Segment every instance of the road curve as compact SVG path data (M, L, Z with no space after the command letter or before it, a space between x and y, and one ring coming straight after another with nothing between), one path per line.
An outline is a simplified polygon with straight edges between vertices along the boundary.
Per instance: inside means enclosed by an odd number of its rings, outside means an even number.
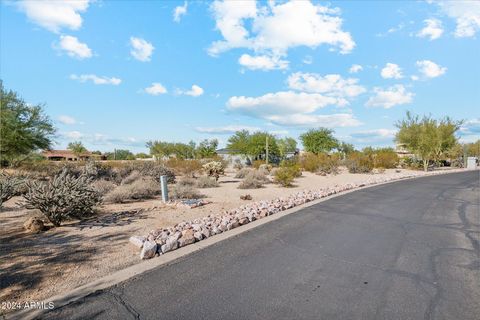
M480 319L480 182L479 170L401 181L361 190L328 200L248 231L182 258L170 265L160 267L106 290L101 291L44 315L46 319L300 319Z

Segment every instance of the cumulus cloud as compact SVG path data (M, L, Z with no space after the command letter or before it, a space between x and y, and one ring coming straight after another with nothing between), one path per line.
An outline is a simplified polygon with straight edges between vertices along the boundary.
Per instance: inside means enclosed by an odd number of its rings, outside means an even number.
M351 114L347 113L342 113L340 114L321 115L309 114L302 114L280 115L272 115L266 119L270 121L275 124L280 125L290 126L297 127L325 127L329 128L344 127L355 127L363 124L358 120Z
M419 69L419 73L420 71L425 77L430 78L434 78L443 75L447 70L447 68L439 65L429 60L424 60L420 61L417 61L416 64Z
M190 90L182 91L184 90L177 90L177 94L186 95L194 97L196 97L200 96L204 94L204 89L199 86L195 84L192 86Z
M381 76L386 79L392 79L390 78L399 79L403 77L401 69L397 64L391 63L387 63L383 69L381 71Z
M84 134L78 131L67 131L69 132L65 132L61 133L62 136L69 139L75 139L73 140L79 139L85 136L84 135Z
M234 48L246 48L272 57L281 56L286 56L289 49L294 47L303 46L314 48L324 44L329 45L332 49L337 49L342 53L350 53L356 45L349 33L342 30L342 20L339 16L339 10L319 5L315 5L309 1L294 1L276 4L272 1L265 6L257 7L256 1L214 1L211 7L216 23L216 27L222 35L223 39L212 43L208 51L212 55L217 55Z
M151 86L144 89L144 91L148 94L156 96L158 95L167 93L167 89L160 83L152 83L152 85Z
M436 1L432 3L434 3L440 7L443 12L449 17L455 20L456 22L455 36L460 38L465 37L474 37L476 33L480 30L480 1Z
M354 64L350 67L349 72L350 73L357 73L363 70L363 67L361 65L357 64Z
M345 99L355 97L367 91L363 86L358 85L358 79L350 78L345 79L337 74L330 74L323 76L313 73L304 73L298 72L290 75L287 80L289 88L301 91L315 93L322 93L328 96L343 98ZM347 102L339 100L341 106Z
M58 121L63 124L70 125L76 124L77 123L76 119L70 116L66 115L61 115L58 117Z
M186 14L187 13L187 9L188 5L187 2L184 2L183 6L179 6L175 7L173 14L173 20L176 22L180 22L182 16Z
M83 83L89 81L97 85L118 85L121 83L121 79L113 77L104 77L106 76L100 77L99 76L92 74L85 74L81 75L72 74L69 79L76 80Z
M76 37L67 35L60 36L60 41L57 48L66 52L68 56L76 58L81 60L92 57L93 53L86 43L82 43Z
M367 130L356 132L351 134L352 137L357 138L374 138L372 139L378 138L380 139L391 138L395 137L397 130L393 129L376 129L372 130Z
M131 37L130 40L130 44L132 48L130 52L133 57L138 60L143 62L147 62L150 61L154 50L154 46L150 43L144 39L135 37Z
M257 127L238 125L227 125L229 126L213 127L196 127L195 129L196 131L201 133L216 134L232 134L238 131L245 130L251 131L252 132L261 130L261 128Z
M279 57L270 56L268 55L264 55L252 56L248 54L244 54L238 59L239 64L251 70L263 70L263 71L279 69L287 69L289 62L285 60L283 60Z
M62 1L54 0L46 0L42 1L34 0L24 0L16 3L19 8L25 13L29 20L38 25L48 30L56 33L60 32L62 28L67 28L73 30L78 30L81 26L83 21L80 13L85 12L89 5L89 0Z
M440 38L444 31L440 20L433 18L429 19L424 20L425 26L424 28L420 30L417 34L418 37L427 37L431 40L434 40Z
M386 89L378 88L379 87L374 88L375 95L369 98L365 106L374 107L382 107L386 109L392 108L393 106L407 104L411 103L413 99L414 94L407 91L403 85L395 85Z

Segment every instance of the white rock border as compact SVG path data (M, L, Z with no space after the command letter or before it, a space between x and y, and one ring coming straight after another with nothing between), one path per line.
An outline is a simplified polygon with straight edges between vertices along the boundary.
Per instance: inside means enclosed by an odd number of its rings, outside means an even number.
M130 238L130 242L138 248L142 248L140 255L140 259L148 259L154 257L155 253L151 251L155 248L158 255L161 255L179 248L227 231L274 214L312 201L357 188L367 186L403 179L467 171L466 169L452 169L450 170L434 171L430 172L416 171L402 172L392 177L373 176L360 183L350 183L328 187L317 190L306 190L295 193L287 197L282 197L271 200L263 200L247 204L237 208L225 211L221 214L209 215L205 217L179 223L172 227L155 230L150 231L146 237L134 236ZM145 248L144 243L148 243L149 252L146 255Z

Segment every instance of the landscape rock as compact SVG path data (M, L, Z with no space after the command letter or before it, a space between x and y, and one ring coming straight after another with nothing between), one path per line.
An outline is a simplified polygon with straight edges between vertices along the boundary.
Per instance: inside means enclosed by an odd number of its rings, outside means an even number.
M154 257L157 251L157 246L156 242L149 241L145 241L143 244L143 246L140 254L140 258L143 259L149 259Z
M129 242L135 246L139 248L142 248L144 243L146 240L146 238L142 236L133 236L129 238ZM152 242L151 239L150 241Z
M26 231L33 233L38 233L47 229L44 225L43 221L40 219L35 217L31 217L26 220L24 224L25 225L23 225Z
M195 238L193 229L185 229L187 230L183 230L180 238L178 241L179 246L182 247L191 244L195 242Z
M166 241L166 243L165 244L161 246L161 252L164 253L174 250L176 250L178 247L178 241L176 236L170 236Z

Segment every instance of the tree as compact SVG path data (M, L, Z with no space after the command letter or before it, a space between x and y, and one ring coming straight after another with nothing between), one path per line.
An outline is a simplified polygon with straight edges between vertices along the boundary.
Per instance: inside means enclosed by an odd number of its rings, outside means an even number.
M218 140L216 139L208 140L206 139L199 143L199 144L195 152L196 156L200 158L210 158L216 155L216 151L218 146Z
M150 158L148 157L150 156L145 153L141 152L142 153L137 153L135 156L135 158L142 159Z
M195 143L191 142L189 144L181 143L173 143L161 141L149 141L146 145L150 150L150 154L161 158L164 157L169 157L174 156L181 159L190 159L194 158L195 152Z
M113 152L115 153L107 153L106 155L108 160L135 160L135 157L133 153L128 150L124 149L117 149Z
M237 132L228 139L228 141L227 148L234 154L239 154L243 155L248 156L248 147L250 138L250 134L248 130L242 130Z
M293 138L289 137L285 137L285 138L277 140L278 150L279 148L279 154L281 158L285 158L285 156L289 153L295 153L297 150L297 141Z
M345 156L354 152L355 152L355 148L354 148L353 144L350 144L345 142L341 142L341 144L337 147L338 151L344 154Z
M70 142L67 147L67 149L72 151L74 154L79 155L88 151L80 141L73 141L75 142Z
M427 171L430 161L440 160L445 154L449 150L454 147L457 142L457 138L455 135L463 121L454 121L448 117L438 120L432 119L429 115L422 118L413 115L407 111L406 118L396 123L396 125L399 130L396 135L396 142L405 146L405 148L417 155L422 160L425 172Z
M317 154L324 152L328 152L335 148L339 147L339 142L333 135L334 131L330 129L324 128L318 129L312 129L301 135L300 138L305 149L305 151L310 152Z
M8 91L4 89L2 81L0 79L0 116L0 161L1 165L15 165L29 157L34 152L43 149L48 149L50 148L55 130L51 121L48 116L44 114L43 105L29 105L15 92L11 90Z
M469 143L465 144L465 147L467 155L468 156L480 157L480 140L475 141L477 142Z
M268 136L268 146L269 156L274 158L279 156L279 148L277 144L277 140L274 135L264 132L259 131L251 134L246 129L241 131L237 131L234 135L230 137L228 141L227 148L231 150L232 153L237 154L241 154L254 159L266 158L266 154L267 138Z

